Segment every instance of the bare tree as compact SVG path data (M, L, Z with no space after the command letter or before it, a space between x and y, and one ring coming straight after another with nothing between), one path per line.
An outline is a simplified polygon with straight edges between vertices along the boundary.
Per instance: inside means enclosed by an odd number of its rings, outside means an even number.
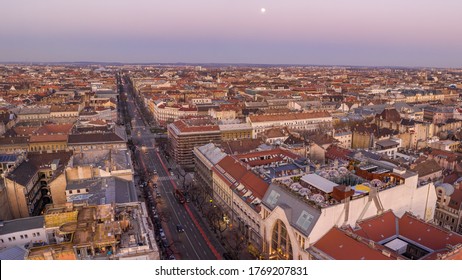
M245 249L248 242L248 241L247 237L239 230L237 229L233 229L229 232L228 236L227 241L229 249L229 252L233 259L239 259L240 253Z
M205 190L196 183L194 183L190 189L189 192L190 195L192 200L203 214L204 212L204 206L208 203L204 203L206 202L207 195L205 192Z
M163 210L158 212L159 218L162 221L167 223L168 222L171 220L171 212L169 210L163 209Z
M181 185L183 189L185 188L185 184L186 178L187 173L181 168L180 167L176 167L178 176L181 181Z

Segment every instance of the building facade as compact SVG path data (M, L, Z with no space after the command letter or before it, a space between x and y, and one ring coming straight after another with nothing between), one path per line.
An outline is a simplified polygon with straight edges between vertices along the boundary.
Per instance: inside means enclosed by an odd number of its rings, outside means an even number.
M332 117L329 113L324 111L318 112L311 112L291 113L285 114L263 115L252 115L247 118L247 122L251 125L253 132L253 138L257 137L263 132L270 128L277 127L286 127L291 130L315 131L322 128L330 128L332 125Z
M194 167L194 160L193 153L194 147L201 146L211 142L217 142L221 140L221 135L219 127L208 119L187 119L183 120L180 120L168 125L168 136L170 143L170 154L177 164L183 167Z

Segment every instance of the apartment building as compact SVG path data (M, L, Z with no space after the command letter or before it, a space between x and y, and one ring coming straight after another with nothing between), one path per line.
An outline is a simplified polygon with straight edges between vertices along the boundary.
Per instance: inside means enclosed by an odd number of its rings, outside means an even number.
M286 127L291 130L295 130L314 131L319 129L323 127L331 127L332 123L332 116L328 112L322 111L317 112L312 112L290 113L285 114L263 115L252 115L247 117L247 121L251 126L253 130L253 138L257 137L263 132L270 128L277 127Z
M193 151L195 146L201 146L211 142L217 142L221 140L221 133L219 127L208 118L194 118L192 119L182 119L168 125L167 129L168 131L168 137L170 141L170 154L177 164L183 167L193 167L194 165Z
M43 209L45 205L52 202L52 189L56 188L65 183L64 176L64 170L68 167L73 155L72 152L57 152L53 153L29 153L27 159L20 164L5 177L5 185L7 192L9 204L13 218L21 218L39 215Z

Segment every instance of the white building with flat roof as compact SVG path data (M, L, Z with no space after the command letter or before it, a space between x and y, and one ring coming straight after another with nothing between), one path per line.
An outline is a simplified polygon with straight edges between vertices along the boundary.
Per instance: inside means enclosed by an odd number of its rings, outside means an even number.
M30 217L6 221L0 222L0 249L8 248L16 246L23 246L27 244L34 243L46 243L48 242L44 225L44 216L33 216L35 217Z
M309 259L308 248L334 227L350 226L354 229L358 222L390 210L400 218L405 212L410 212L426 221L433 219L437 197L435 187L432 183L426 184L418 184L418 174L392 166L384 162L363 158L356 163L375 168L363 169L357 168L355 173L349 173L346 167L335 168L337 172L336 179L344 175L345 180L338 184L316 174L309 174L293 180L286 178L279 180L273 180L262 200L262 223L260 228L263 241L262 253L265 259ZM400 244L389 244L398 248ZM372 179L382 176L383 180Z

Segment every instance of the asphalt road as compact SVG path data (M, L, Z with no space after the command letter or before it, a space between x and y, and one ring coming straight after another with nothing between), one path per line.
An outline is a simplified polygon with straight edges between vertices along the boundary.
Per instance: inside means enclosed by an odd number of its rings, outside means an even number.
M196 211L192 206L187 203L181 205L174 196L174 192L178 187L174 176L170 175L168 163L165 158L155 149L155 136L144 123L141 113L136 106L132 92L128 92L129 89L125 84L124 89L127 94L127 101L128 111L132 119L131 124L132 129L131 134L132 140L136 147L135 158L145 170L148 174L152 174L155 170L158 176L157 188L152 190L155 198L156 196L155 191L160 192L160 197L156 198L157 208L169 246L169 250L177 259L208 260L221 259L221 254L216 250L217 242L213 238ZM177 225L181 225L185 232L177 232Z

